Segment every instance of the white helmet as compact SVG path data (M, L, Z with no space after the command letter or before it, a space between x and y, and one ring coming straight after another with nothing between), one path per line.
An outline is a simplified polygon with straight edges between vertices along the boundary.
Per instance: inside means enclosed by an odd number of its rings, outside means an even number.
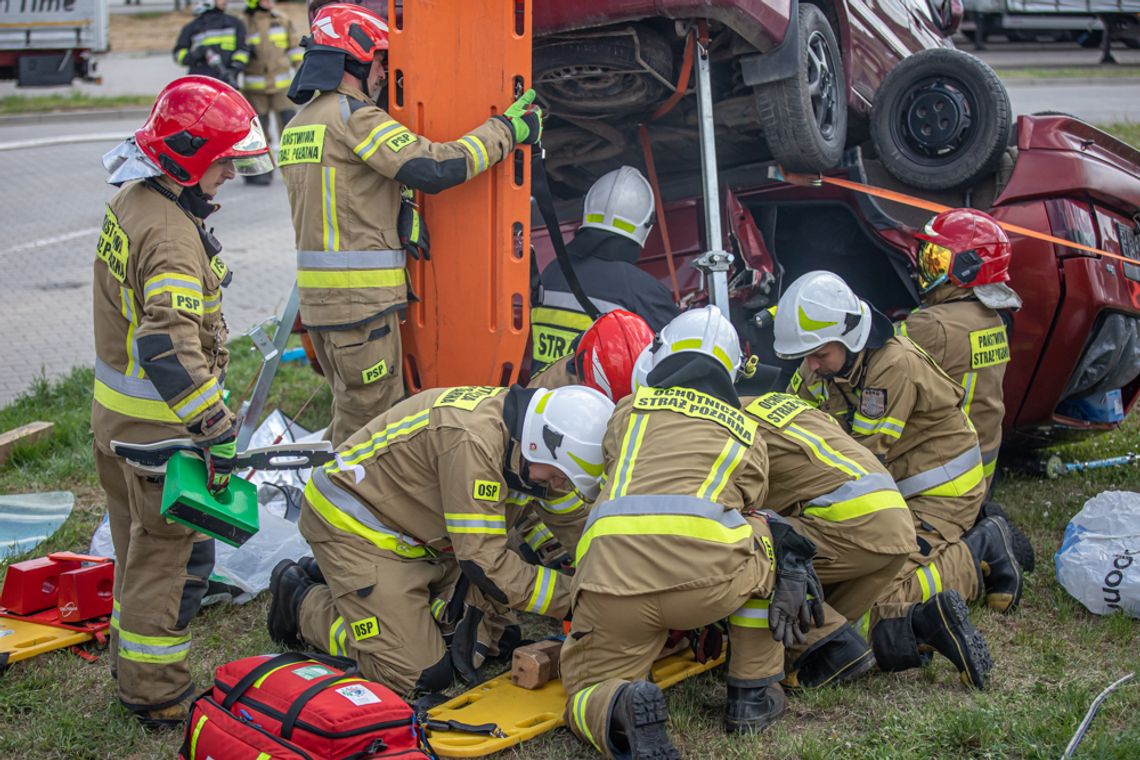
M596 228L628 238L643 246L654 222L654 198L652 188L644 176L635 167L623 166L605 174L594 183L586 194L581 228Z
M196 16L201 15L217 7L215 0L196 0L193 7L193 14Z
M712 357L720 363L733 380L740 367L742 354L737 330L717 307L710 305L684 312L663 327L659 336L660 345L654 350L653 367L660 365L665 359L677 354L689 352L697 353Z
M798 359L831 342L839 342L852 352L859 352L866 344L872 325L871 310L867 302L857 297L851 289L839 276L827 271L813 271L803 275L793 282L779 301L774 323L774 351L781 359Z
M567 476L578 492L591 501L598 496L604 469L603 440L608 422L615 404L599 391L583 386L568 386L552 390L540 389L534 394L526 410L522 432L522 455L528 462L554 466Z
M651 344L643 349L636 359L632 372L631 379L631 390L635 393L639 388L648 386L648 376L655 365L655 356L653 352L654 346Z

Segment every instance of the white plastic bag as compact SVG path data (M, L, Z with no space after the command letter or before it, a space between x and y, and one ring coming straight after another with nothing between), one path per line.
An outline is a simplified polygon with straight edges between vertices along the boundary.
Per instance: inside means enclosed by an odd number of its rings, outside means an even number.
M1110 614L1118 610L1131 617L1140 618L1140 492L1107 491L1089 499L1067 526L1061 548L1055 556L1057 580L1070 594L1095 614Z

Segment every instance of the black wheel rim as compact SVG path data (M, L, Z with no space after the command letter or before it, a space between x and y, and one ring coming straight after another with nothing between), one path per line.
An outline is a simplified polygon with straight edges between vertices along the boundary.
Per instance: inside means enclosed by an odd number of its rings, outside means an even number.
M822 138L829 141L835 137L839 104L838 100L837 65L826 37L820 31L813 31L809 36L805 47L807 88L817 129Z
M656 100L660 86L647 75L641 72L611 68L603 65L584 64L576 66L564 66L543 71L535 80L536 86L547 101L562 107L567 113L600 113L623 112L643 106Z
M891 115L891 135L894 145L910 160L920 165L935 166L943 164L949 156L954 155L975 138L979 114L978 99L972 90L959 80L948 77L928 77L917 82L894 104Z

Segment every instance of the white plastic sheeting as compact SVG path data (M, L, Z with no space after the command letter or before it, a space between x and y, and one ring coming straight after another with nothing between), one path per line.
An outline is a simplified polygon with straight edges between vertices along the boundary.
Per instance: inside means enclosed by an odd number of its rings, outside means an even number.
M1057 580L1069 593L1093 613L1103 615L1119 610L1131 617L1140 618L1140 492L1107 491L1089 499L1067 526L1061 548L1055 555Z

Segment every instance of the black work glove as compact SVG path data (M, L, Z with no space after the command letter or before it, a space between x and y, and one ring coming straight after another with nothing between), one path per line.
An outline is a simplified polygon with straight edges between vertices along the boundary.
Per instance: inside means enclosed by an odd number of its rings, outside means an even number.
M206 451L208 478L208 487L211 493L217 495L227 490L231 475L235 467L236 445L236 437L231 435L227 439L209 446Z
M805 633L813 626L822 626L824 622L823 597L822 585L811 563L816 551L816 545L809 539L795 532L790 523L774 513L766 511L764 513L773 537L777 578L769 609L769 627L774 639L783 643L785 647L805 643Z
M483 617L483 612L475 607L468 605L460 621L455 630L451 646L451 654L453 667L465 684L472 686L482 682L484 678L474 664L475 648L478 636L478 629Z
M428 229L414 201L414 191L404 186L401 190L401 200L397 223L397 229L402 248L410 255L417 260L422 258L426 261L430 261L430 243Z

